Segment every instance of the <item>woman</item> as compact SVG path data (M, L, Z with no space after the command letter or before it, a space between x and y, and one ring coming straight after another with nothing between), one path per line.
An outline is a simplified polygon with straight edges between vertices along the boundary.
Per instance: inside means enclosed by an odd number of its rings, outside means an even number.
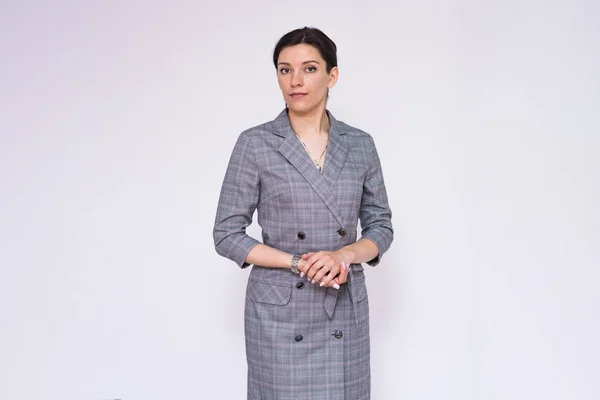
M338 79L336 45L320 30L306 27L286 33L277 44L273 56L278 82L287 106L276 119L243 132L234 147L222 186L214 230L215 247L218 253L234 261L242 268L252 265L246 292L245 315L246 352L248 364L248 399L256 400L343 399L370 399L369 332L369 310L362 262L376 266L393 240L391 217L379 159L371 136L336 119L326 108L328 93ZM247 235L246 230L256 209L262 232L263 244ZM361 238L357 240L357 226L359 218L362 226Z

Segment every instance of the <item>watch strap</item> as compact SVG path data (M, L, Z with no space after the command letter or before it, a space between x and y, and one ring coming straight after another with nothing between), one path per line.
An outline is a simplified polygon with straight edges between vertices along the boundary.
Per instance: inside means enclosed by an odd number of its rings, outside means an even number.
M298 269L298 264L301 258L301 256L299 255L295 255L292 257L291 266L291 272L293 272L295 274L300 274L300 272Z

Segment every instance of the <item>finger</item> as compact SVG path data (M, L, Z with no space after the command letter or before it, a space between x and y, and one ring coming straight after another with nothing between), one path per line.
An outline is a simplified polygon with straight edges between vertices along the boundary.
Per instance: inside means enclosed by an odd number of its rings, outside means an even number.
M321 283L320 286L333 286L329 284L331 283L338 284L334 280L339 273L341 272L339 266L333 266L325 276L321 279Z
M326 254L325 252L321 251L317 252L313 252L307 253L308 257L307 258L307 262L311 263L311 264L315 262L315 261L323 258Z
M297 266L298 270L299 272L300 270L300 277L304 277L306 268L306 261L302 259L300 259Z
M308 253L302 254L298 264L298 269L300 272L300 277L304 277L306 273L306 271L310 266L311 265L307 263L307 261L311 256L315 254L314 252L310 252Z
M349 266L343 263L339 273L329 284L330 287L333 287L338 286L336 287L338 290L340 285L347 282L347 278L349 271Z
M308 274L312 267L313 267L314 263L318 261L318 259L313 257L315 255L311 255L308 259L304 260L305 259L300 260L303 262L303 267L301 275L302 276L306 275L308 279Z
M324 252L316 252L311 255L306 262L307 265L305 269L305 274L312 280L317 271L321 268L324 262L323 260Z
M334 265L334 262L332 258L329 254L325 253L326 254L323 254L319 262L319 264L323 264L321 266L312 277L312 283L320 282L320 281Z
M324 265L324 261L320 259L316 260L306 272L307 279L311 281L313 283L315 276L318 272Z
M334 287L339 290L340 285L346 282L349 269L348 265L347 265L343 262L342 261L340 269L339 274L332 279L333 280L329 282L329 287Z
M336 282L338 281L335 279L331 280L327 286L328 287L332 287L338 290L340 289L340 284Z
M347 281L347 277L349 272L349 267L347 264L343 264L340 273L336 279L337 283L341 285Z
M322 283L323 279L327 276L329 272L335 269L335 265L333 262L329 261L324 264L324 265L318 272L313 279L315 283L318 282L318 283Z

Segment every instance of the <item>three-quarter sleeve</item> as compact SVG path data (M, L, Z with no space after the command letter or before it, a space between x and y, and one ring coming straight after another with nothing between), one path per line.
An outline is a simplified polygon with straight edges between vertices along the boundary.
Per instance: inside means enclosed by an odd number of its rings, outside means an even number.
M246 133L242 133L238 139L231 155L221 189L213 233L214 242L217 253L234 261L242 268L249 266L245 261L250 250L260 242L248 235L245 230L252 222L252 218L258 204L260 192L260 183L258 169L254 156L251 139Z
M361 236L374 242L378 248L378 255L373 259L366 263L372 266L376 266L380 261L382 256L389 248L393 240L393 230L391 220L391 210L389 206L380 160L373 140L370 136L370 161L368 174L364 182L359 216L362 229Z

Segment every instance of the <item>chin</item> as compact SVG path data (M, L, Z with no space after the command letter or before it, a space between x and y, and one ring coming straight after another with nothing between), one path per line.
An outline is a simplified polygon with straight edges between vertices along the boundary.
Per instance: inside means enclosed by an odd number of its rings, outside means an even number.
M310 112L316 109L320 105L316 104L296 103L297 104L292 103L292 104L288 103L288 106L289 110L294 112L295 113L302 114Z

